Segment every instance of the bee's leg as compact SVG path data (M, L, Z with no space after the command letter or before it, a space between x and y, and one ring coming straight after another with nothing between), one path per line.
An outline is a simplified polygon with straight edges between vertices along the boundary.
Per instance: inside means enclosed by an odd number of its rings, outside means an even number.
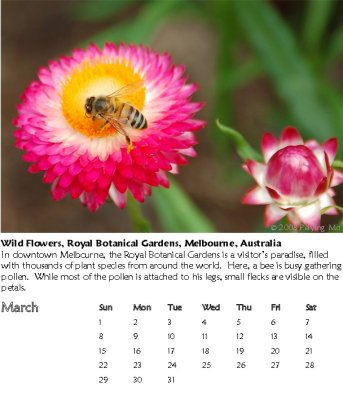
M127 149L128 153L129 153L133 150L134 146L133 146L131 138L129 136L125 135L125 138L128 146Z
M104 119L104 123L101 125L99 129L102 130L104 129L107 124L109 124L109 120L103 115L101 114L98 114L92 118L94 119L96 117L100 117Z
M108 123L119 133L123 135L125 138L128 146L127 150L129 154L132 151L133 147L132 141L125 130L126 129L123 129L122 125L126 125L129 124L128 119L112 120L104 115L100 114L101 117L106 121L104 125Z
M132 139L125 133L125 137L128 147L127 149L129 154L133 149L134 147L132 143ZM117 121L121 123L120 124L128 126L131 126L129 122L128 118L121 118Z
M100 130L103 130L108 123L107 119L102 125L100 128Z

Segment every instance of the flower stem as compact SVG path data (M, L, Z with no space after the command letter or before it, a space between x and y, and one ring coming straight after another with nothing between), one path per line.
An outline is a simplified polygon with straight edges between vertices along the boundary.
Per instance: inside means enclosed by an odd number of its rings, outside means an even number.
M127 206L128 213L130 217L132 225L134 232L151 232L151 226L149 221L143 216L140 205L131 195L128 195Z
M321 214L323 214L327 211L332 208L334 208L341 212L343 215L343 207L341 207L337 205L331 205L329 206L328 206L321 210Z
M343 207L341 207L337 205L334 207L341 212L342 214L343 212Z
M261 160L261 156L248 142L241 133L231 128L220 123L217 118L216 123L218 127L221 131L229 136L236 150L236 151L243 161L245 161L248 159L252 159L257 161Z

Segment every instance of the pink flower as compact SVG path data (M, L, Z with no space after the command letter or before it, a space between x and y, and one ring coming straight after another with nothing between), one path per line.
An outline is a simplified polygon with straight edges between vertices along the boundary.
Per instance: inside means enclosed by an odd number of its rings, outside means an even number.
M338 185L343 182L343 174L331 167L337 151L338 142L336 138L332 138L320 145L314 139L304 143L296 128L288 127L283 130L279 141L271 133L265 133L262 138L262 150L265 163L261 163L248 159L243 166L244 170L251 174L258 185L246 193L242 200L244 204L266 205L264 222L266 226L270 226L286 216L294 226L299 227L302 223L315 231L319 229L322 210L326 214L335 215L339 212L333 207L335 203L332 197L336 194L332 187Z
M63 56L57 61L51 61L48 67L40 68L37 81L33 81L25 90L18 108L19 115L14 122L18 128L15 132L16 146L24 151L23 159L31 164L29 173L44 172L43 181L52 185L52 198L58 201L68 194L74 199L79 198L91 211L95 211L109 196L118 207L124 207L128 190L141 203L151 192L151 187L158 186L169 187L166 172L176 173L178 165L187 164L186 156L195 157L193 146L196 142L194 132L203 127L205 122L193 119L193 115L203 107L201 103L191 102L190 98L197 88L195 84L186 84L183 66L171 65L170 56L166 54L161 55L141 46L125 45L116 46L108 42L102 50L93 44L85 50L75 49L70 57ZM86 103L91 97L108 96L127 85L133 86L140 83L135 92L128 93L121 98L121 103L128 103L146 119L146 124L138 124L139 114L135 120L137 124L129 123L126 118L124 129L120 129L109 114L86 114Z

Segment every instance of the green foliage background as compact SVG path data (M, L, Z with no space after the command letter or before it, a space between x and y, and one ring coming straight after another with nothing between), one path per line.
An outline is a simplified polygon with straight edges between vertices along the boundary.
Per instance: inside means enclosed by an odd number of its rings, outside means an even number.
M243 206L240 201L244 193L254 185L253 179L241 169L242 158L260 159L260 142L262 133L268 131L278 135L285 126L290 125L297 127L305 139L314 138L321 142L331 137L339 138L339 153L334 168L343 168L343 0L57 0L2 0L2 65L3 89L2 118L2 230L10 232L131 232L223 232L270 231L263 226L263 206ZM198 84L199 88L192 99L206 104L195 117L206 121L206 127L196 134L198 156L189 159L189 165L181 168L178 175L172 176L170 189L153 188L151 197L142 205L128 196L128 206L121 211L109 201L102 205L96 213L91 213L77 202L67 196L59 203L49 200L50 186L42 184L38 176L28 173L21 154L13 144L13 120L17 114L16 106L26 86L37 78L37 69L78 47L86 48L92 42L102 47L105 42L143 44L160 53L170 53L173 64L184 64L188 82ZM339 224L342 217L323 216L322 223L327 232L331 224ZM336 203L343 205L343 184L337 190ZM286 221L282 221L277 231L291 230Z
M337 87L330 77L330 72L337 62L342 60L343 48L343 18L337 18L340 12L343 16L342 3L333 0L298 2L294 10L299 10L300 16L282 15L282 2L262 1L200 1L174 0L154 1L94 0L73 2L70 7L70 15L77 20L88 21L110 20L116 14L124 17L92 36L83 45L94 42L101 46L107 41L149 44L161 25L182 15L191 20L195 18L207 21L215 32L217 39L217 52L213 115L208 124L212 142L213 154L219 162L230 155L237 142L231 143L228 137L221 132L215 124L217 118L226 125L235 126L235 116L231 106L234 91L261 77L268 78L278 100L275 109L270 110L272 124L280 130L285 125L296 125L304 136L322 141L334 135L343 143L343 99L342 88ZM170 232L208 232L216 230L214 226L174 181L170 190L158 189L154 190L153 200L155 209L163 228ZM237 62L233 53L242 46L248 48L248 58L243 62ZM257 223L254 229L263 230L261 224ZM238 152L245 152L242 142ZM343 157L341 145L338 156ZM241 132L248 137L250 132ZM236 180L231 177L231 184ZM230 171L234 176L236 171ZM250 148L246 151L255 151Z

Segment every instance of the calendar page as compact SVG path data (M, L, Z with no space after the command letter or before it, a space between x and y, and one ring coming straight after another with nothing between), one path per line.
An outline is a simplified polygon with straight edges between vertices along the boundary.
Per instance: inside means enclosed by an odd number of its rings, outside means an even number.
M0 242L0 400L261 400L343 400L342 372L343 348L343 255L343 0L261 0L0 0L2 60Z
M70 235L3 235L1 239L0 370L2 397L7 400L28 399L112 399L120 396L123 400L137 398L157 400L181 398L214 399L287 399L294 398L339 400L342 396L341 374L343 322L341 306L343 285L342 268L341 236L332 234L313 235L303 234L228 234Z

